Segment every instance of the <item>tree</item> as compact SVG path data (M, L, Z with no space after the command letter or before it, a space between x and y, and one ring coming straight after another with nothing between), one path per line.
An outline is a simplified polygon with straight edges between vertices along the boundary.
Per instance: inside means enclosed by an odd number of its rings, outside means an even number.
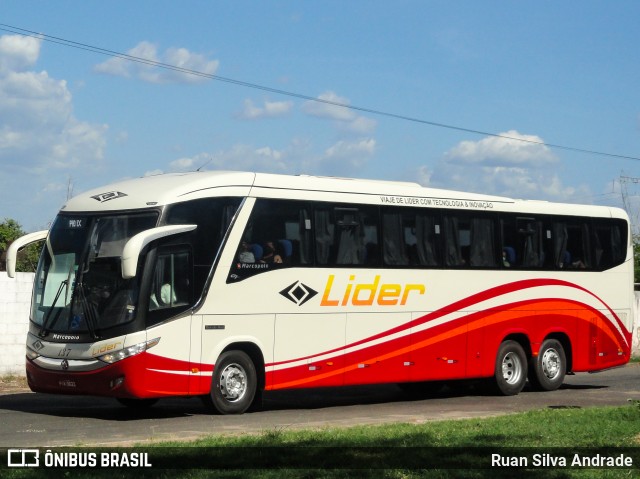
M640 234L633 234L633 241L634 263L634 283L640 283Z
M6 270L6 252L10 244L16 239L25 234L20 224L15 219L5 218L4 222L0 222L0 257L3 259L0 263L2 270ZM27 246L20 251L17 258L16 271L21 272L32 272L36 269L42 243L36 243Z

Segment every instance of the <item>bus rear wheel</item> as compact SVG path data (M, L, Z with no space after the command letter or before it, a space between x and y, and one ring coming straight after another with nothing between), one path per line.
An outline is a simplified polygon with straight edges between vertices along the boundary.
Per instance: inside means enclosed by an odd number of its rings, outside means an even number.
M214 368L210 396L213 407L221 414L242 414L251 406L256 395L257 383L257 377L255 365L249 356L242 351L227 351L220 356Z
M523 348L518 342L511 340L506 340L500 346L496 359L494 377L494 382L498 393L506 396L517 395L523 388L527 379L527 359Z
M538 355L531 364L529 370L529 380L531 384L535 389L543 391L552 391L558 389L563 383L566 372L566 357L563 346L558 340L552 339L546 339L541 346Z

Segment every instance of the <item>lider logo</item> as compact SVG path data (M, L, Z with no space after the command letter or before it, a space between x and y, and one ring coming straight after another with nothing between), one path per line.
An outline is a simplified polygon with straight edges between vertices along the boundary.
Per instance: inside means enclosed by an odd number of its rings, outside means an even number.
M304 284L299 281L297 281L290 285L281 291L280 294L289 300L300 306L302 305L318 294L315 290Z
M344 288L338 288L334 287L335 275L329 275L322 298L320 306L345 306L349 305L358 306L371 306L375 304L383 306L405 305L410 296L421 295L425 293L426 289L423 284L380 283L380 275L375 275L373 283L359 283L355 281L355 275L350 275L349 280Z
M357 282L355 275L350 275L346 285L335 285L336 281L335 275L329 275L324 290L320 303L322 307L353 306L388 306L405 305L412 298L425 293L426 289L425 284L419 284L382 283L380 274L375 276L373 282ZM297 281L280 291L281 295L299 306L303 305L319 293L300 281Z

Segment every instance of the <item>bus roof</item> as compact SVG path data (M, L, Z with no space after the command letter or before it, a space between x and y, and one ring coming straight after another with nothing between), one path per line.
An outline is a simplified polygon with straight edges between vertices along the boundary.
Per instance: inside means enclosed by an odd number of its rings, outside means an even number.
M62 208L62 212L92 212L145 209L200 198L215 196L247 196L377 204L451 208L459 209L513 211L525 213L541 213L607 217L611 216L628 219L626 213L621 209L602 206L566 204L532 200L518 200L504 197L424 187L416 183L302 175L286 175L262 173L227 171L205 171L197 172L164 174L124 180L85 192L71 199Z

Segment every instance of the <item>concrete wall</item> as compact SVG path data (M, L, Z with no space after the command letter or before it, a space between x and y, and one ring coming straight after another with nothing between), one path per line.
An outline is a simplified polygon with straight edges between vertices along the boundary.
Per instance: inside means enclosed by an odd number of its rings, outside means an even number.
M17 273L16 278L9 278L3 270L0 274L0 376L9 375L25 376L25 348L31 299L32 287L34 279L34 273Z
M34 273L18 273L15 279L8 278L5 272L0 272L0 375L19 375L24 376L25 347L31 298L32 286L34 278ZM640 292L636 292L636 302L633 341L633 347L634 355L640 355L640 322L638 316L640 309Z

